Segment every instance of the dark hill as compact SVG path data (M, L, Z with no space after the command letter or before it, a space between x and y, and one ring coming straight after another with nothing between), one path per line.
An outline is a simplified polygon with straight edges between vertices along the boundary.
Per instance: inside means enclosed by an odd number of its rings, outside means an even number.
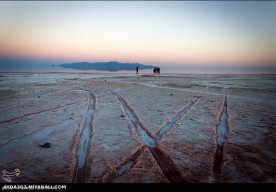
M57 65L54 66L59 66L64 68L68 68L82 70L93 70L108 71L115 72L123 70L130 71L135 71L137 65L138 67L139 65L139 70L148 69L152 69L155 67L151 65L145 65L137 63L120 63L115 61L111 61L109 62L98 62L94 63L84 62L73 63Z

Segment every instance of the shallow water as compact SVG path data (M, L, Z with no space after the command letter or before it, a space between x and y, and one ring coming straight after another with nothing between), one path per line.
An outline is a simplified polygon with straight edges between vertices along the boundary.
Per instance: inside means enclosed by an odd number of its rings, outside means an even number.
M223 145L226 139L226 135L228 131L227 128L227 105L224 105L222 113L220 118L220 120L221 118L220 123L217 128L217 133L218 135L217 140L217 144L221 146Z
M162 136L167 133L180 118L187 113L187 112L191 107L193 104L194 103L190 103L188 106L175 117L164 127L162 128L158 134L158 136Z
M91 96L90 101L89 108L87 113L86 116L85 126L81 135L79 143L79 147L77 153L79 159L78 162L78 167L81 168L85 165L88 149L88 145L90 140L91 134L91 125L92 117L94 113L94 100Z
M135 126L138 134L145 145L149 146L150 147L154 147L156 146L154 138L151 137L142 127L136 119L130 110L126 107L125 109L126 113Z

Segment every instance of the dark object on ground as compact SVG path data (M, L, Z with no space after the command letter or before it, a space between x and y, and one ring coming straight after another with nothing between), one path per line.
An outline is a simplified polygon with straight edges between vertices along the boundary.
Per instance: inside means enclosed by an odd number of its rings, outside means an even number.
M170 95L171 96L173 96L172 92Z
M46 143L42 145L38 145L42 148L50 148L51 146L51 144L50 143Z
M123 114L119 116L124 117L125 117Z
M154 67L153 72L156 73L160 73L160 68L158 67Z
M136 74L138 74L139 66L136 66Z

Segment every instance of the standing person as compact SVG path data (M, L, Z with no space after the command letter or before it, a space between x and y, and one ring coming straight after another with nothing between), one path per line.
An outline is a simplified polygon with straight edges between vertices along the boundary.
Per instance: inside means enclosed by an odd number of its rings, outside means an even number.
M137 65L136 68L136 74L138 74L139 67Z

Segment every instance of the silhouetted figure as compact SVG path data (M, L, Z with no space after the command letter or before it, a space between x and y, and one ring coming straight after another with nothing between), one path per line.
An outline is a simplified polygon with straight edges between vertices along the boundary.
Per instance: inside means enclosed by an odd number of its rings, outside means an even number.
M160 68L158 67L154 67L153 72L156 73L160 73Z
M136 68L136 74L138 74L139 67L137 65Z

